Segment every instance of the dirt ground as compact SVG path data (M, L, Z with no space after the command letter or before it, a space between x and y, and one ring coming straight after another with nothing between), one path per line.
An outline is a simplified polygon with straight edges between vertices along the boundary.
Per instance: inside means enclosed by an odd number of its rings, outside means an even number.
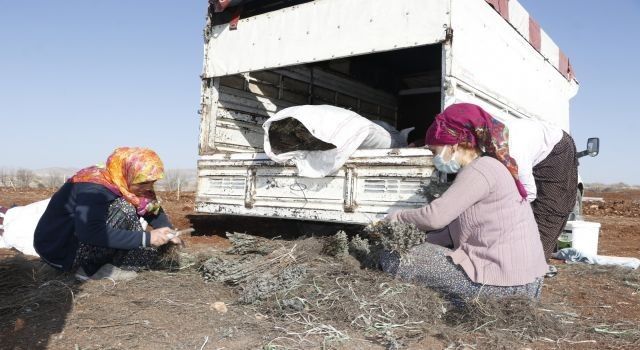
M5 349L344 349L526 349L640 349L640 272L556 262L559 275L544 282L542 302L537 305L522 305L515 301L501 305L478 304L461 313L452 310L432 291L395 281L380 272L362 269L353 258L326 255L323 246L329 238L318 236L336 229L281 220L254 221L224 217L204 217L193 214L194 193L183 194L178 202L176 193L161 193L162 204L177 228L195 227L197 235L187 237L185 252L195 259L181 269L141 272L137 278L127 282L91 281L79 284L69 276L51 273L36 260L9 250L0 251L0 348ZM602 223L599 246L599 254L640 257L640 191L587 193L590 197L603 197L605 201L584 203L585 219ZM224 232L244 232L260 234L263 243L274 247L262 252L240 255L225 252L232 246ZM242 273L265 267L257 279L237 282L204 273L202 266L234 262L244 265ZM51 190L16 191L0 189L0 205L22 205L51 196ZM267 297L247 302L245 297L251 288L267 292L275 284L276 290ZM281 272L296 266L304 267L298 279L283 279ZM318 233L315 237L295 238L311 232ZM212 277L206 282L202 274Z

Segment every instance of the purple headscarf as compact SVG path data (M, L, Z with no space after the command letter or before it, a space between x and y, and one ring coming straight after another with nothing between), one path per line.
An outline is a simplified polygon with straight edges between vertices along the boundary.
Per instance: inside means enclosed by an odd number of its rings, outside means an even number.
M479 148L486 154L500 161L508 170L514 178L518 191L524 200L527 196L527 192L518 177L518 167L516 161L509 155L508 138L508 128L502 123L494 118L480 107L476 105L467 103L452 104L438 115L426 132L425 143L429 145L453 145L461 143L466 143Z

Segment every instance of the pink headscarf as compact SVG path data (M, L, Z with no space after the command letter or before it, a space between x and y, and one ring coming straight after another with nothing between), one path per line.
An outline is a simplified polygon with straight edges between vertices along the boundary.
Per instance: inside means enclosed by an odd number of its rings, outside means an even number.
M453 145L461 143L466 143L479 148L483 153L492 157L503 163L513 177L519 193L525 200L527 196L527 192L518 177L518 167L516 161L509 155L508 138L508 128L502 123L498 121L480 107L476 105L467 103L459 103L447 107L442 113L438 114L426 133L425 143L429 145Z

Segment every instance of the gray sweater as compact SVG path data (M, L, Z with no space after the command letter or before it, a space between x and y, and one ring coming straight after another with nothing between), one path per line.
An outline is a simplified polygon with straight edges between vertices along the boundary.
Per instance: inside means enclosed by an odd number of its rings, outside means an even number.
M449 254L455 264L459 264L473 282L497 286L511 286L522 285L533 282L535 278L543 276L547 268L537 227L530 204L519 195L513 178L504 165L492 157L480 157L462 168L450 188L439 198L421 208L396 212L389 215L387 219L416 224L418 228L429 231L440 230L436 235L427 240L433 243L443 243L442 236L449 237L455 249Z

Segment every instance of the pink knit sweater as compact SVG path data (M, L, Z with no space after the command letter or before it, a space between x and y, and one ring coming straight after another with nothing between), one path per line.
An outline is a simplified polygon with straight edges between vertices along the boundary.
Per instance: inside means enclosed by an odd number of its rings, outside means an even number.
M459 264L473 282L497 286L513 286L527 284L544 275L548 268L545 259L537 227L530 204L522 199L516 188L513 178L504 165L490 157L480 157L462 168L450 188L439 198L421 208L396 212L389 215L388 219L415 224L418 228L429 231L447 228L455 249L449 254L455 264ZM442 238L444 231L428 240L434 243Z

